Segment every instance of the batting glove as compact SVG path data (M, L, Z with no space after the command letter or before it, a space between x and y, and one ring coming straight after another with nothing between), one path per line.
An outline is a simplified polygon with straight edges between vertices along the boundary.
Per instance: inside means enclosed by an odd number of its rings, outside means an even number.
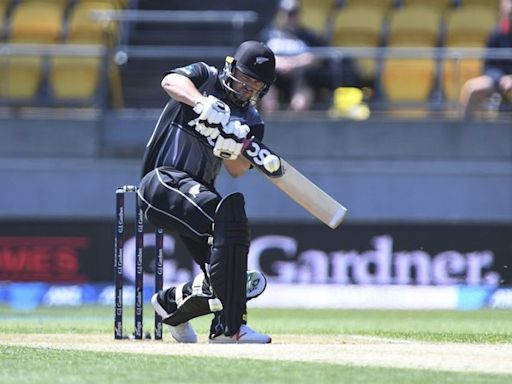
M199 116L195 126L195 130L204 136L214 139L218 137L220 128L221 129L228 123L230 116L230 107L214 96L210 95L195 105L193 109Z
M250 131L249 125L243 124L237 120L232 120L221 131L214 146L213 153L217 156L226 159L234 160L239 156L243 148L243 142Z

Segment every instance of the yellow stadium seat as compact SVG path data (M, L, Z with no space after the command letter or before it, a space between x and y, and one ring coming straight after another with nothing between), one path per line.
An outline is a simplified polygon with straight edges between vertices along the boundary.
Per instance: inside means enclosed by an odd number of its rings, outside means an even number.
M496 23L496 14L491 8L473 5L466 5L466 6L458 8L449 13L446 20L445 46L449 48L463 47L478 48L484 48L486 44L487 38L489 33ZM448 101L454 101L458 99L462 85L469 79L481 75L483 68L483 64L482 59L478 58L456 59L444 59L442 65L442 86L444 95Z
M11 0L0 0L0 17L4 17L9 6Z
M340 10L335 16L333 30L333 44L339 46L378 46L380 42L381 34L384 18L384 14L379 8L370 6L352 6Z
M103 58L97 57L86 57L82 58L74 57L55 57L51 62L49 78L50 91L55 99L63 102L80 103L84 103L89 104L94 102L97 97L101 96L100 92L100 87L104 84L108 84L108 92L110 93L112 106L115 108L122 108L123 103L122 88L119 70L118 66L112 62L104 63ZM107 68L102 67L106 65Z
M460 0L460 7L473 6L478 6L487 7L491 9L497 14L499 10L500 4L500 0Z
M19 3L27 3L31 2L42 3L50 3L54 5L58 5L63 11L69 5L71 0L19 0Z
M91 101L96 95L102 80L102 57L70 57L58 56L51 59L49 74L49 84L52 94L57 100L66 101ZM113 45L117 43L118 31L118 23L97 21L90 17L93 10L116 10L115 5L108 1L96 1L80 0L71 11L69 17L69 27L65 42L72 44L88 44Z
M436 64L432 51L432 58L396 58L390 57L384 60L381 76L381 82L384 93L390 101L420 102L427 101L433 88L436 70ZM437 45L438 33L441 17L441 13L433 8L420 5L409 5L392 12L389 29L388 47L418 47L433 48Z
M0 71L2 80L0 86L0 96L12 100L17 100L26 101L34 98L37 94L40 88L43 78L42 69L42 57L6 57L0 57Z
M53 44L59 41L61 31L64 8L59 2L29 0L20 2L13 10L11 17L11 23L9 31L9 42L20 44L25 43L38 44L42 43ZM11 56L6 59L6 74L7 83L3 88L4 97L15 100L25 100L33 98L37 95L43 80L43 56L35 55L33 56Z
M396 47L402 46L403 47L431 47L436 46L441 19L441 14L433 8L421 5L411 5L393 11L390 17L388 45Z
M10 30L10 42L17 43L53 43L57 42L60 36L63 16L63 8L56 3L41 1L30 1L23 2L14 8L11 18L12 20Z
M342 8L336 15L334 21L332 37L332 43L334 46L357 47L378 47L380 43L381 35L384 19L384 11L378 7L370 6L360 6L355 5ZM375 75L376 61L373 59L358 59L359 68L366 79L372 79Z
M301 0L301 22L303 25L321 35L325 35L332 15L335 10L336 4L336 0L326 0L322 1L310 0Z
M94 2L98 3L99 2L106 3L118 9L125 9L128 7L129 3L130 0L77 0L78 3L83 3Z
M435 9L436 10L441 13L443 13L449 9L453 4L453 0L402 0L402 4L407 7L409 6L413 6L420 5Z
M21 4L22 3L36 2L37 3L48 3L57 4L61 7L67 7L70 3L74 1L75 0L15 0L13 1L17 1Z
M486 44L489 33L496 24L497 20L497 15L490 7L476 6L466 6L458 8L449 13L446 19L445 46L453 47L457 46L468 47L482 47Z
M0 40L2 40L4 36L4 28L6 20L5 19L6 14L8 6L9 6L10 0L0 0Z
M64 21L63 18L68 7L73 0L20 0L16 3L16 0L13 1L14 5L15 4L23 5L25 7L28 3L38 4L41 6L48 6L52 8L57 8L60 13L61 22Z
M435 70L436 64L434 59L389 59L384 62L381 82L385 93L389 101L410 102L423 102L428 100L434 84Z
M361 6L371 6L378 7L383 11L385 12L391 9L393 5L394 1L395 0L345 0L344 7Z
M52 59L49 74L49 78L50 88L54 97L60 100L81 100L88 99L94 96L100 82L101 66L101 58L97 57L56 57Z
M118 23L114 21L99 21L91 18L91 13L96 10L114 10L113 6L105 2L91 2L78 3L69 15L69 29L66 41L76 43L115 45L118 40Z

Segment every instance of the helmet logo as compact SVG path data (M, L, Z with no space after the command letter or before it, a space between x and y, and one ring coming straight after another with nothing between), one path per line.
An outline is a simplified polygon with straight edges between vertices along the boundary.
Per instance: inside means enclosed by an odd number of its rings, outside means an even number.
M266 62L270 60L268 59L270 58L259 56L257 58L256 56L255 63L257 64L261 64Z

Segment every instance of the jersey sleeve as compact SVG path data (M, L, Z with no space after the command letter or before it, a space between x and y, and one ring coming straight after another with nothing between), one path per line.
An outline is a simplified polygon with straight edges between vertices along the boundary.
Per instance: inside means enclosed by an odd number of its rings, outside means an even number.
M264 134L264 123L259 114L254 106L250 105L247 112L246 117L246 123L250 128L250 135L255 137L260 140L263 140Z
M250 128L250 132L248 136L252 137L256 137L257 139L261 141L263 140L264 132L264 124L262 120L261 119L257 119L257 120L252 122L252 124L248 124ZM251 164L249 168L251 170L254 166Z
M259 140L263 140L264 132L264 125L262 121L261 123L250 126L250 134L255 137Z
M176 73L184 76L190 79L197 88L198 88L205 83L210 75L210 67L206 63L202 62L198 62L196 63L190 64L186 66L173 69L167 72L166 74L172 73Z

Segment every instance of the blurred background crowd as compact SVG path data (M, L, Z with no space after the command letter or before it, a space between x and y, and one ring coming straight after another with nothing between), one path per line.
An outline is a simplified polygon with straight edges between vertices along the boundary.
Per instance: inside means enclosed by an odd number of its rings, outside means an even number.
M186 3L172 0L0 0L0 105L13 108L28 107L79 107L109 109L162 107L165 98L158 85L163 73L168 69L195 61L203 61L221 67L224 59L242 40L254 39L266 41L277 54L277 80L260 108L267 115L278 112L319 112L330 116L366 119L370 113L426 117L436 115L452 118L494 119L510 110L512 64L510 29L512 6L508 0L268 0L250 2L229 0L210 3L192 0ZM488 75L487 79L470 82L483 75Z

